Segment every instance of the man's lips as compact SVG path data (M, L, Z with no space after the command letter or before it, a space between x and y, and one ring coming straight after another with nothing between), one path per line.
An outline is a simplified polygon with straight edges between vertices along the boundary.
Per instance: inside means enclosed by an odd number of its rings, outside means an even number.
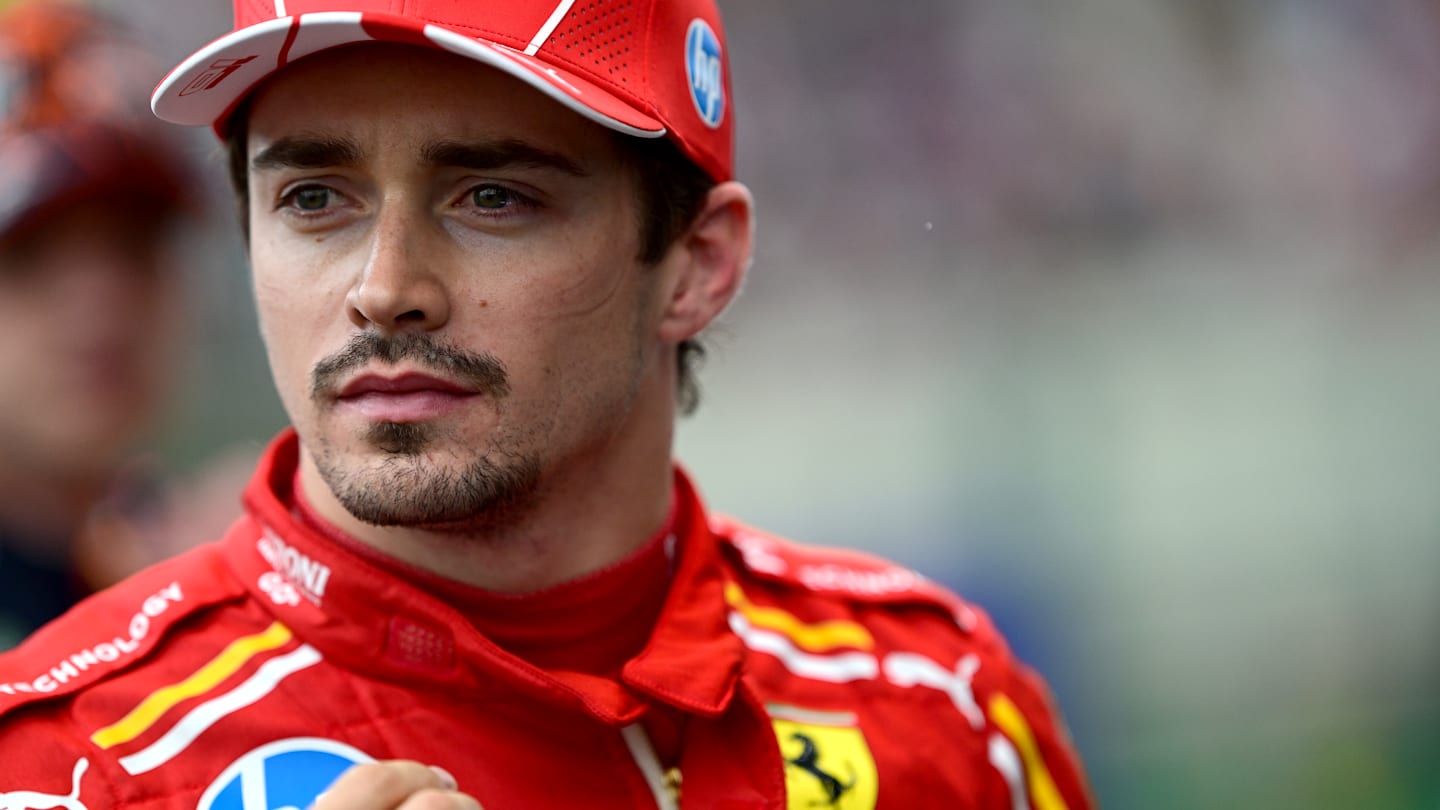
M341 388L337 395L337 405L345 409L352 409L368 419L387 422L415 422L440 417L480 393L453 381L421 373L412 372L390 377L372 373L359 375Z
M460 395L466 395L478 393L452 381L417 372L410 372L391 377L371 373L359 375L342 388L338 393L338 398L342 399L369 394L405 394L429 391Z

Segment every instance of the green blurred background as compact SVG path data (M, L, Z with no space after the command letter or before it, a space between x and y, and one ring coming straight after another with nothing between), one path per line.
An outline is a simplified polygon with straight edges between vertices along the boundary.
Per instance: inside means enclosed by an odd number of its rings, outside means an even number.
M1102 805L1108 808L1440 808L1440 428L1440 6L1430 0L786 0L720 0L731 39L741 171L761 209L759 255L746 293L712 336L701 411L682 426L679 453L716 507L798 539L871 549L913 565L981 603L1058 692ZM233 229L214 139L199 131L190 142L216 201L214 221L192 238L193 346L176 409L159 441L169 467L182 476L227 447L256 448L283 423L255 331L241 244ZM169 61L229 29L224 0L111 0Z

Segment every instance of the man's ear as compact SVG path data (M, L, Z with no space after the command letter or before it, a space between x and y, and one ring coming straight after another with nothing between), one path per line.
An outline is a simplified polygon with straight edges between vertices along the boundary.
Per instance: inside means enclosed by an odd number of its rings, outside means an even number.
M750 191L742 184L731 181L717 185L709 191L701 210L688 230L673 246L666 261L673 262L673 276L659 326L660 339L676 344L693 337L719 316L738 294L753 257L754 225L754 202Z

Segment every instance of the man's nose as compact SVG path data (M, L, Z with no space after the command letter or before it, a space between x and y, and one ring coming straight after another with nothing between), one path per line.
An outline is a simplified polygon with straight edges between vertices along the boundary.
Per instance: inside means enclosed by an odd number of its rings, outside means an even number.
M364 263L347 296L348 317L359 327L389 333L412 329L428 331L439 328L448 320L450 313L449 291L427 247L427 223L403 201L386 202L382 207L373 226Z

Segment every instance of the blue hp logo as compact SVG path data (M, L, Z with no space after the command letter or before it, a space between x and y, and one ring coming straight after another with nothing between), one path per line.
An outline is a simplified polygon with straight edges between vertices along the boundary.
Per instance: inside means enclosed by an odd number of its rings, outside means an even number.
M725 109L725 96L722 55L719 39L711 27L702 19L696 18L690 25L687 33L685 65L693 100L700 117L709 128L717 128L723 120Z
M302 810L313 805L315 798L353 765L375 761L371 757L353 747L331 740L316 738L292 738L267 744L248 753L227 768L202 795L197 810Z

